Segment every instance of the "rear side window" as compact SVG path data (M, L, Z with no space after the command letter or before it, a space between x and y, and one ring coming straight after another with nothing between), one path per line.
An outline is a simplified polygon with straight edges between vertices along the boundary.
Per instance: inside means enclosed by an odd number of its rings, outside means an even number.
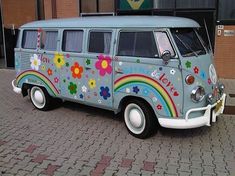
M24 30L23 34L22 47L22 48L29 49L36 49L37 47L37 31L35 30Z
M63 35L63 39L62 50L65 51L70 52L74 52L81 53L82 52L83 36L83 31L67 30L65 31L64 31Z
M56 51L57 47L58 32L56 31L43 31L41 41L41 49L52 51Z
M154 37L153 32L121 32L120 35L119 39L118 54L120 56L131 56L144 57L148 57L152 58L158 56L158 53Z
M89 46L88 51L91 52L96 53L100 53L109 54L110 52L111 39L112 33L110 32L90 32L89 41Z

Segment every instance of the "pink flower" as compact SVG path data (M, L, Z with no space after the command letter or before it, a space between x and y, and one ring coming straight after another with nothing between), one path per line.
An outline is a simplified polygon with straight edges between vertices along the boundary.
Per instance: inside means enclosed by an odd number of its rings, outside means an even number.
M54 80L55 83L58 83L59 81L58 77L55 77Z
M95 64L96 69L100 70L99 71L100 76L104 76L107 72L107 74L111 74L112 70L112 66L110 65L111 63L111 58L108 56L99 55L98 58L98 60Z

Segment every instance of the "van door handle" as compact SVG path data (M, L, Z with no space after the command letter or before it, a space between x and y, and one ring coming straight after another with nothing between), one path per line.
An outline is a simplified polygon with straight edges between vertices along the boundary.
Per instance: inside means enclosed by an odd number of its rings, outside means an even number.
M86 70L90 70L92 68L88 67L85 67Z
M123 71L119 68L115 68L115 73L118 74L123 74Z

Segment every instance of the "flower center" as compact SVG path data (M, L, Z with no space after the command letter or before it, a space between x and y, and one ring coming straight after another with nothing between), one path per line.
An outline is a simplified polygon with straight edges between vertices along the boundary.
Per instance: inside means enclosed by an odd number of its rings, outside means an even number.
M75 68L74 72L76 73L74 74L79 74L80 70L79 72L79 68Z
M102 68L105 69L108 67L108 62L105 60L103 60L101 64Z
M38 61L36 60L34 60L34 65L38 65Z
M59 64L61 61L61 59L59 57L57 61L58 61Z

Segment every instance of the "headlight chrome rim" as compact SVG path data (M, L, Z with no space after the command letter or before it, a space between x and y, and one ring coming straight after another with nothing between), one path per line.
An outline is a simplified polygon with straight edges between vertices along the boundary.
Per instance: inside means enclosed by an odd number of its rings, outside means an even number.
M202 86L199 86L195 87L192 91L191 96L191 100L196 103L197 103L203 100L205 96L205 90ZM199 90L200 92L199 98L197 95Z

